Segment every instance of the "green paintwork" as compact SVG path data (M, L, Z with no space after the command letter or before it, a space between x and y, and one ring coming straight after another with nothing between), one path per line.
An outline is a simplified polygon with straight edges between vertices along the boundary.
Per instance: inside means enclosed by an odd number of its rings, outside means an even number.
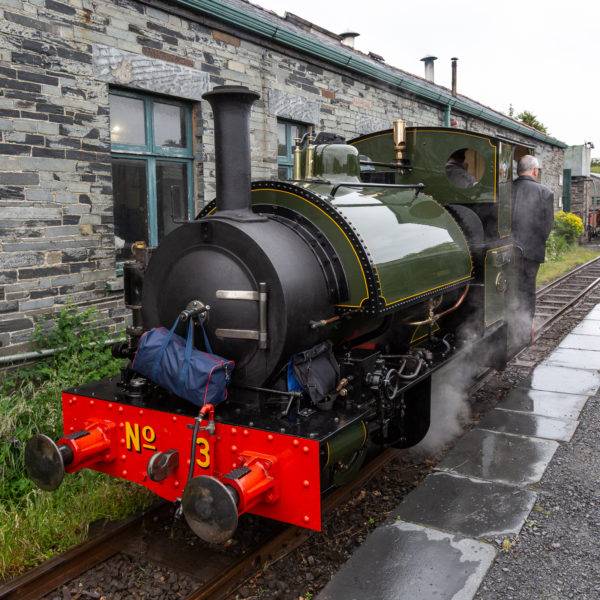
M486 328L504 318L507 307L506 303L513 283L512 279L513 275L511 266L513 259L513 249L512 244L487 251L485 259L485 293L484 316ZM506 279L507 287L504 292L499 288L498 281L499 276Z
M398 174L396 183L423 183L426 187L426 192L442 204L453 203L467 204L497 201L497 141L490 137L453 129L441 128L406 128L406 150L412 169L403 174ZM450 182L446 173L446 164L451 154L460 149L464 148L476 151L484 162L485 167L481 179L470 188L460 188ZM392 131L388 130L349 142L358 148L360 154L368 157L375 162L392 163L395 159ZM376 167L376 170L391 170L384 167Z
M469 278L472 266L466 241L459 227L447 211L430 197L424 194L417 195L413 189L365 188L361 189L341 188L331 202L356 229L366 246L379 277L381 293L387 306Z
M472 267L469 250L461 230L447 211L430 197L423 194L416 195L415 189L357 188L341 187L331 199L332 184L303 182L300 186L330 201L354 228L362 240L378 278L380 296L384 298L386 308L429 292L470 279ZM323 231L338 253L342 261L350 289L349 306L359 307L369 296L366 282L356 255L347 237L328 215L308 201L293 193L271 189L253 191L253 204L277 204L298 211Z
M572 169L563 169L563 210L566 212L570 212L571 208L571 177Z
M511 234L512 224L512 200L511 196L512 190L512 182L513 176L512 172L513 160L513 145L505 142L500 142L498 146L498 153L499 157L498 168L498 229L500 237L506 237Z
M338 486L352 480L362 465L366 455L367 428L363 421L359 421L342 430L342 431L327 442L327 462L326 466L333 469L334 484Z
M319 208L299 195L281 190L269 188L265 189L252 189L252 205L262 204L280 206L296 211L316 225L327 238L336 251L342 262L349 289L349 300L342 305L344 306L360 308L362 301L369 297L366 281L358 259L351 243L333 220Z

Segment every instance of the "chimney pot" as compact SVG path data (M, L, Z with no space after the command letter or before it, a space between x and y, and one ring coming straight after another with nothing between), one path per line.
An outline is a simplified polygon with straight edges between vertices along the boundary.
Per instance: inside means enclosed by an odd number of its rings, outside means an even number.
M453 96L457 96L457 64L458 58L456 57L452 57L451 59L452 71L452 94Z
M419 60L424 61L425 79L433 83L434 81L434 62L438 58L432 55L428 55Z
M356 32L351 31L347 31L340 34L341 42L344 45L350 48L354 48L355 40L360 34Z
M251 182L250 116L252 104L260 98L259 94L244 86L217 86L201 97L211 104L214 121L215 149L216 201L217 211L239 211L252 214L250 193Z

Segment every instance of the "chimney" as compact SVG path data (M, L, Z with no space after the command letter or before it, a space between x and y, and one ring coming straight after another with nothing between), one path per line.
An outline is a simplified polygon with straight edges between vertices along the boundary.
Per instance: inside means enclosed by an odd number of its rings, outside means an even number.
M424 62L424 71L425 79L433 83L434 83L434 61L437 60L437 57L431 55L427 55L420 60Z
M457 96L457 64L458 58L456 57L452 57L451 59L452 79L452 83L451 87L453 96Z
M355 38L359 36L359 33L350 31L347 31L340 34L341 43L346 46L353 49L355 42Z
M214 124L216 187L216 199L217 211L240 211L244 213L251 210L251 165L249 125L251 106L261 96L244 86L218 86L201 96L210 103L213 112Z

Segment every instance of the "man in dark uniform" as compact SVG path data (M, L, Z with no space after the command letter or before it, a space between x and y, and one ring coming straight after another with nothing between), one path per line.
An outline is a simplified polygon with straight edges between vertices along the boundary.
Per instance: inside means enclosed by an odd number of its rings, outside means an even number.
M465 149L460 149L453 153L448 160L445 166L447 178L458 188L464 189L473 187L478 181L467 171L466 157L466 153Z
M545 244L553 226L554 214L554 195L549 189L537 182L539 174L539 164L535 156L525 155L518 162L517 170L518 178L512 183L512 227L514 242L522 251L521 260L517 262L518 267L516 309L516 333L523 346L532 335L532 326L535 309L536 278L540 265L545 259Z

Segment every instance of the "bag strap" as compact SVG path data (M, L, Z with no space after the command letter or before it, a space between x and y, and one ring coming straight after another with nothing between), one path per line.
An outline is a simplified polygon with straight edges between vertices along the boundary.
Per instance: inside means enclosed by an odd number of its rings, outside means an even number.
M189 371L193 349L194 344L193 343L194 339L193 326L193 319L190 318L189 320L186 338L186 344L184 354L184 359L183 366L180 373L180 384L184 384L187 378Z
M193 319L189 319L188 327L187 331L183 365L180 374L180 383L184 384L188 377L194 345L194 326ZM213 353L209 340L202 322L199 322L203 334L206 351L211 354Z
M211 354L214 354L210 343L205 329L203 324L200 320L200 325L203 335L205 346L206 351Z
M163 341L159 351L156 356L153 367L152 372L152 379L156 381L158 378L161 363L163 355L174 334L177 327L180 321L179 316L175 321L170 330L168 334Z

